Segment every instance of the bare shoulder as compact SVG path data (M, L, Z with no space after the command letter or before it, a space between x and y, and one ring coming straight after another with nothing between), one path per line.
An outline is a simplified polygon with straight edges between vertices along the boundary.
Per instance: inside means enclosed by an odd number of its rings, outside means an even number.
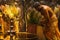
M51 9L49 6L45 5L41 5L41 7L43 7L45 9Z

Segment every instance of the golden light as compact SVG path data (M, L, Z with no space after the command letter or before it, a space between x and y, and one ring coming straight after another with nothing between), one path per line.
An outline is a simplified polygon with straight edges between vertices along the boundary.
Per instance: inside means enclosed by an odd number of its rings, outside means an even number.
M16 15L17 16L19 11L21 11L19 7L17 7L14 5L12 6L5 4L5 6L3 5L1 5L1 9L4 14L10 16L8 17L12 18Z

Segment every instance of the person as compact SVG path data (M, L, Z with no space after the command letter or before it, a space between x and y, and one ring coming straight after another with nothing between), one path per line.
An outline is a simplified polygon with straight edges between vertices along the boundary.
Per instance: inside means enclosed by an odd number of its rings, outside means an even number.
M38 3L40 2L35 2L33 6L37 11L42 12L40 13L44 16L45 20L46 21L41 22L45 24L44 27L43 32L47 40L60 40L60 33L58 27L58 20L55 14L51 8L49 6Z
M58 19L58 24L59 30L60 32L60 5L58 3L56 7L55 5L54 11Z

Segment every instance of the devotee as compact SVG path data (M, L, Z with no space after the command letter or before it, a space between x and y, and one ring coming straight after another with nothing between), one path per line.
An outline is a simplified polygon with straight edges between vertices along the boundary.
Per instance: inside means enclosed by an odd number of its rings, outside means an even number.
M40 4L39 2L35 2L33 7L38 11L42 13L41 14L44 16L45 20L41 23L46 25L44 25L44 29L43 32L47 40L60 40L60 33L58 27L58 20L55 14L51 8L49 6Z

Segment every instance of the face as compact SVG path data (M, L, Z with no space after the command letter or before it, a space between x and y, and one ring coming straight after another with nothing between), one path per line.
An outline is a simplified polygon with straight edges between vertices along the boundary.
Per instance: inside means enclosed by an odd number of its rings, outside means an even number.
M35 8L37 11L42 12L40 13L44 16L46 16L46 11L43 7L39 6Z
M35 7L35 8L38 12L40 8L39 7L39 6Z

